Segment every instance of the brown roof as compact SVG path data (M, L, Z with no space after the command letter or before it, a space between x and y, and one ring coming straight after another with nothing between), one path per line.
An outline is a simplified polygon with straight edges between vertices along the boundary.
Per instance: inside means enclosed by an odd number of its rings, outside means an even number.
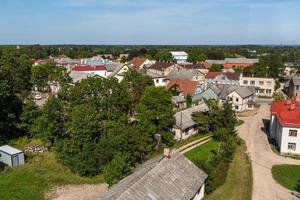
M229 79L232 80L239 80L240 76L240 74L239 73L235 73L228 72L226 73L223 74Z
M130 62L130 64L132 64L138 68L140 68L142 64L146 61L146 58L140 57L134 57Z
M174 87L179 91L177 92L181 92L185 95L183 96L192 95L195 93L196 88L198 84L198 82L197 81L185 80L171 80L166 87L168 91L169 90Z
M149 69L162 70L167 68L173 65L174 65L174 63L160 62L156 62L156 63L150 66Z

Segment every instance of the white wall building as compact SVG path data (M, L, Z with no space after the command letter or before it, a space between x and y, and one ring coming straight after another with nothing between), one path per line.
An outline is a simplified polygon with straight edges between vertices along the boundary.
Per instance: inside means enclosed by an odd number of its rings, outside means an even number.
M268 78L250 77L245 77L241 75L240 80L240 85L243 86L251 86L255 87L255 91L256 95L263 96L267 96L272 97L274 92L275 84L275 80L272 78Z
M284 154L300 154L300 108L299 110L300 103L295 101L287 100L288 101L273 102L271 110L270 129L270 137L276 141L279 151Z
M182 64L187 62L188 56L188 54L186 52L182 51L173 51L171 52L170 52L172 56L177 62L178 64Z

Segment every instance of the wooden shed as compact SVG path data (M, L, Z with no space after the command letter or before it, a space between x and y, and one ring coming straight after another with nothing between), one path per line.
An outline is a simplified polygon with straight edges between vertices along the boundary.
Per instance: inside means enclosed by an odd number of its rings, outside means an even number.
M0 162L1 162L11 167L19 166L24 164L24 153L20 150L7 145L3 145L5 146L0 146Z

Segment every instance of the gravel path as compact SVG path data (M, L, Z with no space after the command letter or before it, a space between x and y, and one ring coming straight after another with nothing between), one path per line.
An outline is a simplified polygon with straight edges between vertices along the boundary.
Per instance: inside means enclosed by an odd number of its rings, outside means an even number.
M281 200L298 199L292 195L290 190L286 189L277 183L273 178L271 173L271 169L273 165L282 164L296 164L300 165L300 160L296 160L289 158L282 157L276 154L272 151L270 146L268 142L267 136L264 132L263 126L263 119L269 120L270 116L270 105L261 105L261 106L256 116L251 117L247 117L239 118L245 121L245 123L237 128L239 134L246 142L248 152L252 163L253 175L253 185L252 200Z

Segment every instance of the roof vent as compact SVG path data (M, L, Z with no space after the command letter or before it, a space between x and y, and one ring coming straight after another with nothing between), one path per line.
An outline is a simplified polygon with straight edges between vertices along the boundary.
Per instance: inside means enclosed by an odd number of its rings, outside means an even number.
M164 157L166 158L170 158L171 157L170 154L170 149L168 148L164 148Z
M296 104L292 103L294 104L291 104L289 110L291 111L296 109Z

